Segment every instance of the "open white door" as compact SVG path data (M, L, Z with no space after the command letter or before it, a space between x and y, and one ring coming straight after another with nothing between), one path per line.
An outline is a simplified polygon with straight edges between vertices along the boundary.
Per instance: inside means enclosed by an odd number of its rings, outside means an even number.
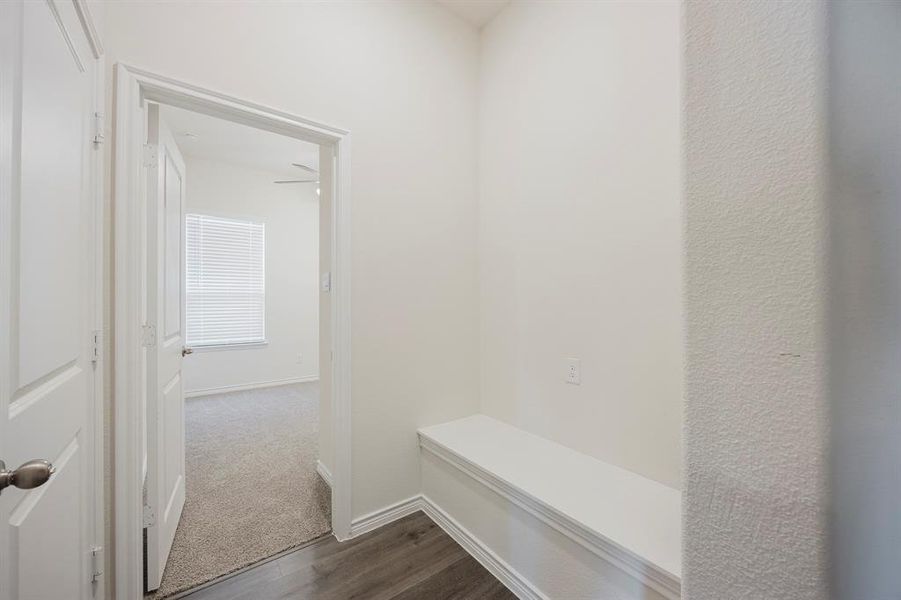
M146 499L150 522L147 528L146 566L148 592L159 587L185 500L185 458L184 401L182 362L185 349L184 266L185 165L171 133L159 116L159 105L147 104L148 125L147 156L148 215L147 324L147 456Z
M100 298L96 291L97 216L92 174L99 149L94 147L95 78L99 65L75 2L0 2L0 459L6 463L0 481L0 600L87 600L96 590L92 556L97 508L94 427L100 408L95 402L95 324ZM14 470L32 459L48 460L56 471L50 477L47 463Z

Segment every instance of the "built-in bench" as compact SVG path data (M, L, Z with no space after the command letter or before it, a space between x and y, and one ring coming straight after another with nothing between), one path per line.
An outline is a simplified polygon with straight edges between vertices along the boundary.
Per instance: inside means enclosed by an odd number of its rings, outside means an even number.
M484 415L475 416L419 429L420 444L424 454L438 458L533 516L655 591L664 598L679 598L681 570L681 496L679 491L626 470L622 469ZM457 512L465 512L474 500L457 502Z

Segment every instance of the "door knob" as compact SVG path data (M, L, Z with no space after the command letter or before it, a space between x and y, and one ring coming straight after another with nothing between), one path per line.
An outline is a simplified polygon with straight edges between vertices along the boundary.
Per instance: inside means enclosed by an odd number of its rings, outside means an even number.
M16 469L11 470L7 470L4 462L0 460L0 493L7 487L11 485L21 489L31 489L36 488L46 483L55 472L53 465L48 461L39 459L26 462Z
M182 351L182 355L183 357L185 356L193 353L193 349L189 347L183 347Z

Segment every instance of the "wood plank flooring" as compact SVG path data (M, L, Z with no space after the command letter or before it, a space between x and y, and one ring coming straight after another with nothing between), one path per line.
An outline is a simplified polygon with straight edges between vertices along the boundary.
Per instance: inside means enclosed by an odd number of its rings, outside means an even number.
M357 538L340 544L331 536L185 596L185 600L348 600L355 599L378 600L476 600L514 600L515 596L423 513L417 513Z

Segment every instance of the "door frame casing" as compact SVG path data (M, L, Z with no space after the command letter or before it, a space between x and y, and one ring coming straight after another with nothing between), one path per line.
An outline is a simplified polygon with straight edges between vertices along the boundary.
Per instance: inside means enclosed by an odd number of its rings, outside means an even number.
M350 131L206 89L119 63L116 67L114 195L114 310L115 344L113 444L115 469L114 502L116 599L137 600L142 597L142 428L143 360L142 304L146 295L145 279L146 261L143 251L146 235L146 191L143 184L144 138L145 126L142 105L147 101L159 102L329 147L334 157L330 235L331 257L330 325L332 344L331 380L332 446L332 530L339 541L351 537L351 276Z

